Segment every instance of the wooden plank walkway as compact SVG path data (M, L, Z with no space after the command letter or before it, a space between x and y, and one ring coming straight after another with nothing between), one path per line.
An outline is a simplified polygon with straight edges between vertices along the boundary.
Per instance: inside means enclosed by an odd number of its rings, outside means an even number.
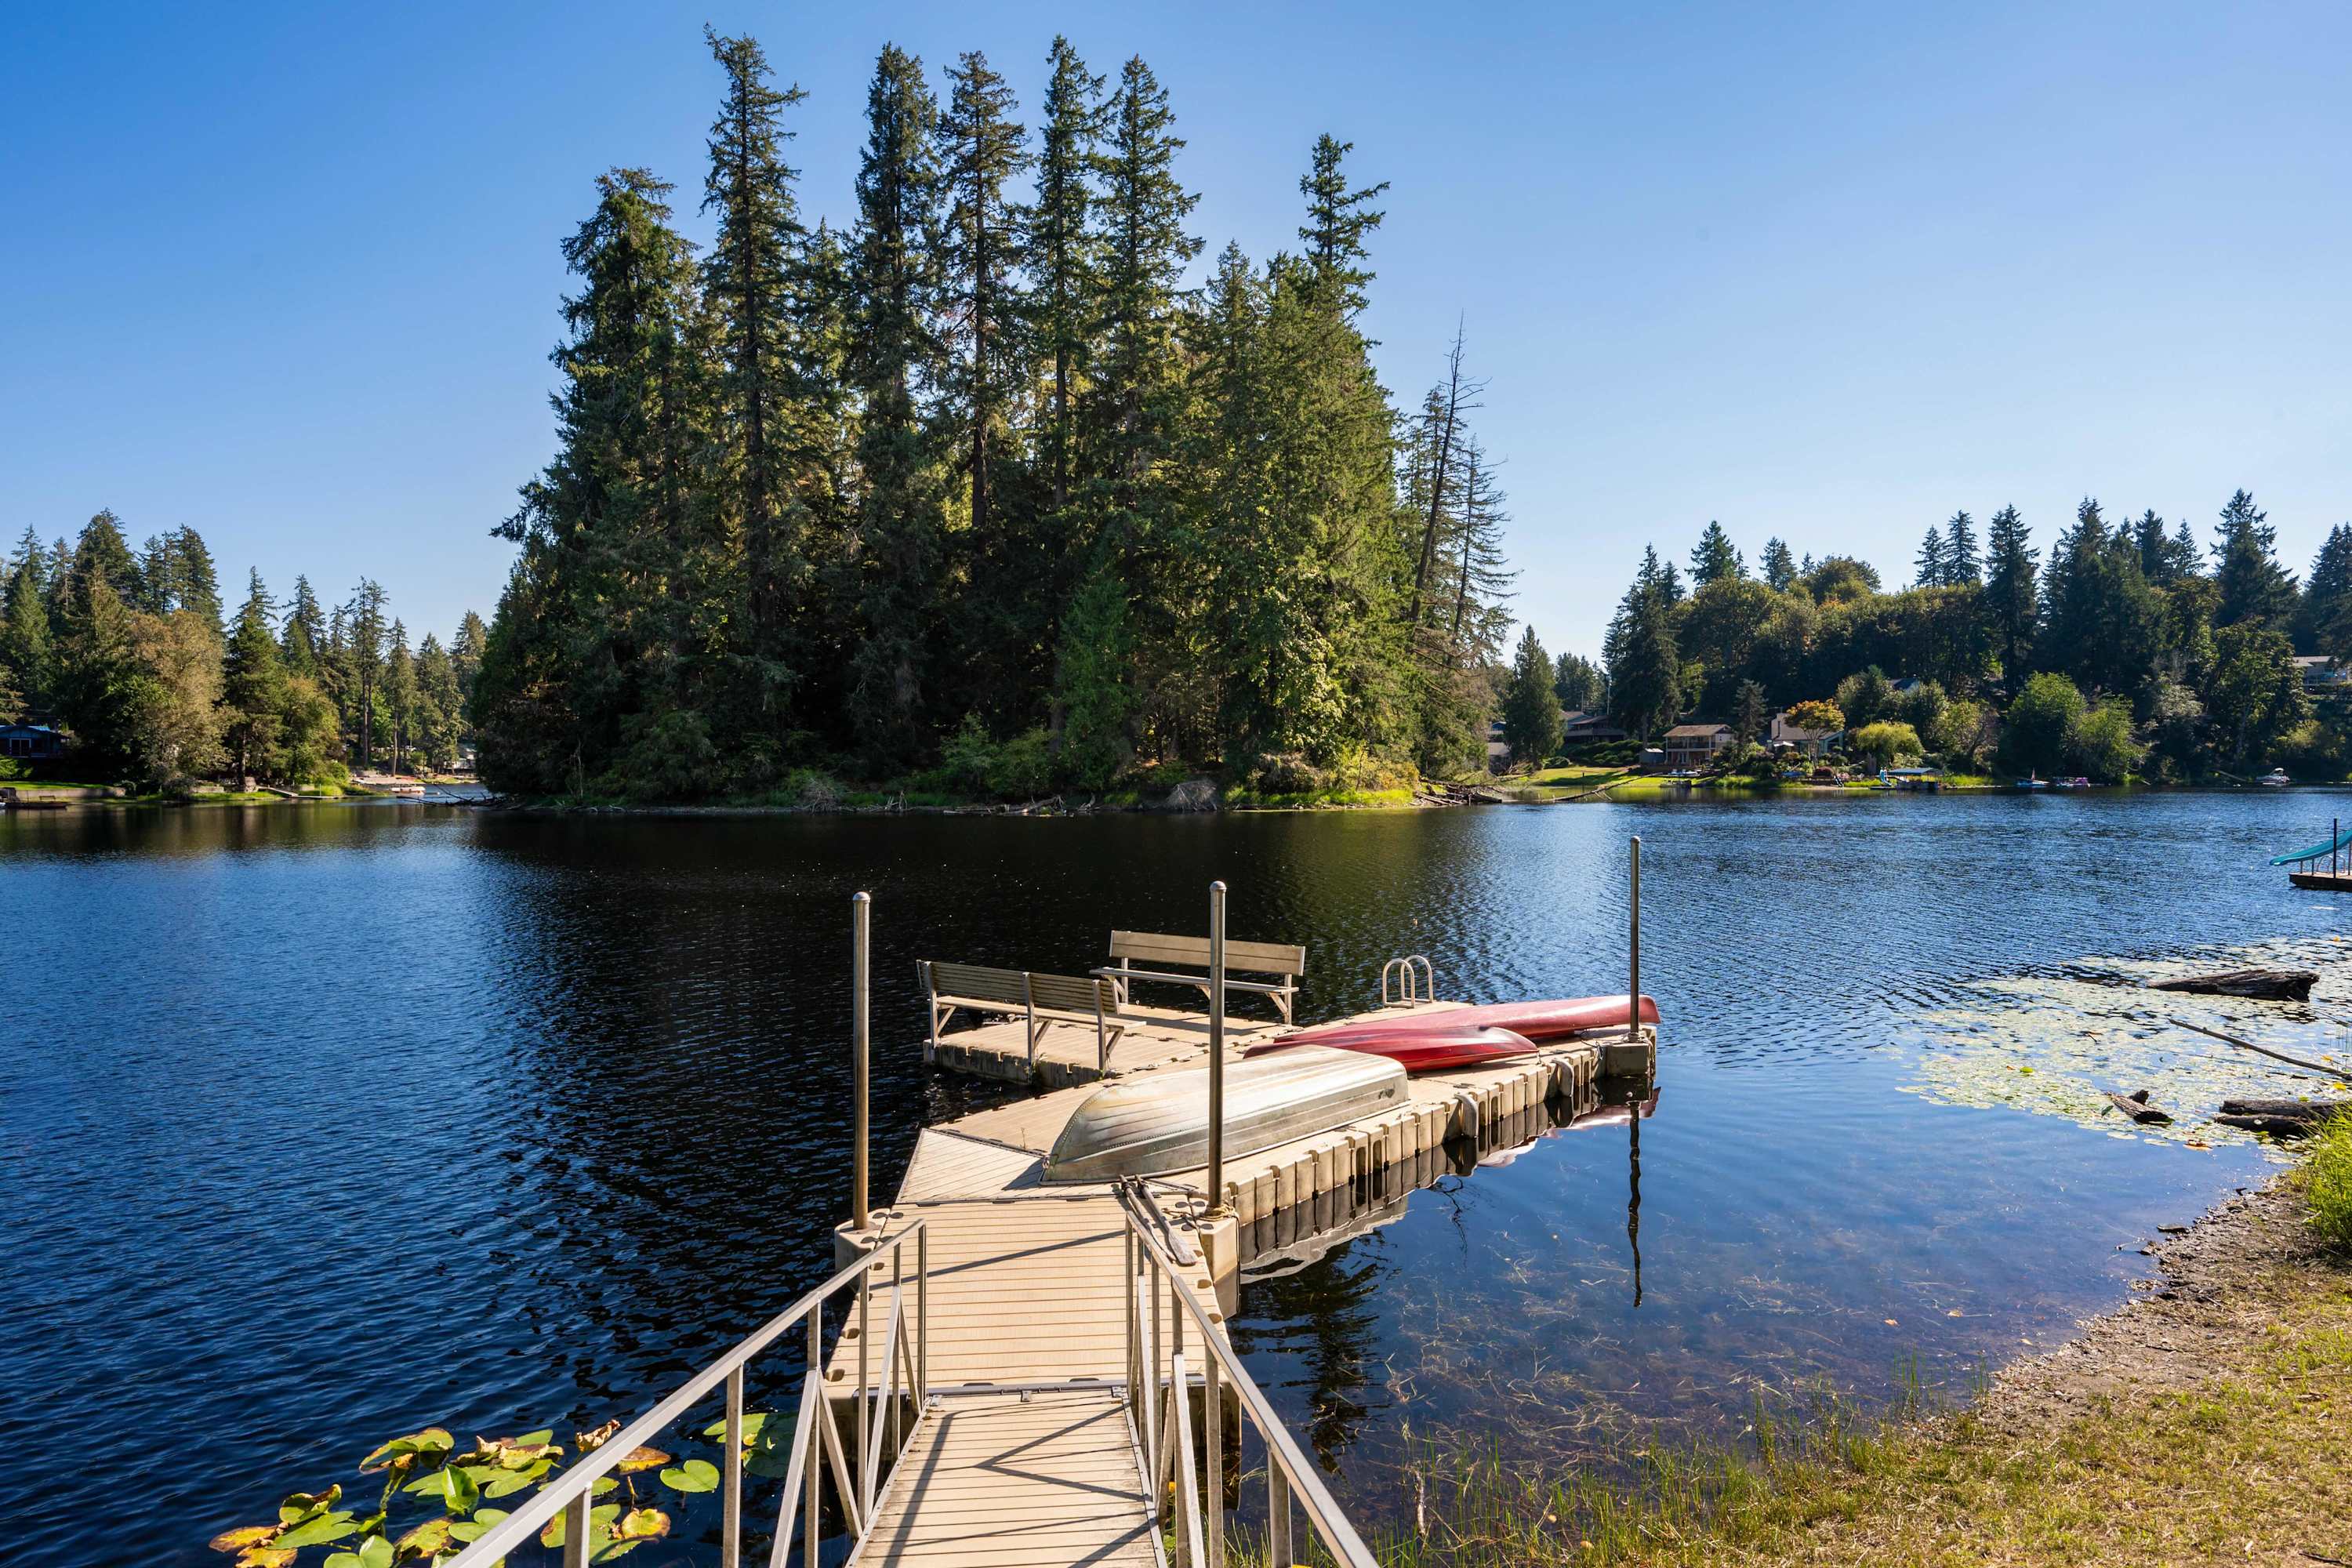
M1010 1568L1067 1568L1071 1565L1158 1564L1160 1557L1126 1406L1116 1390L1079 1390L964 1395L944 1399L929 1412L877 1505L876 1522L855 1562Z

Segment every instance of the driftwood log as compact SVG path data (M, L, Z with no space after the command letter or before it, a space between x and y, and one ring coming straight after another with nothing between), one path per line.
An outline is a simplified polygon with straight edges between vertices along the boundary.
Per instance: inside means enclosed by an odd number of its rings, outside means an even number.
M2148 1089L2142 1089L2127 1095L2114 1091L2105 1091L2113 1105L2137 1123L2147 1124L2170 1124L2174 1119L2167 1112L2150 1102Z
M2176 992L2301 1002L2307 1000L2319 977L2315 971L2246 969L2150 983L2151 988Z

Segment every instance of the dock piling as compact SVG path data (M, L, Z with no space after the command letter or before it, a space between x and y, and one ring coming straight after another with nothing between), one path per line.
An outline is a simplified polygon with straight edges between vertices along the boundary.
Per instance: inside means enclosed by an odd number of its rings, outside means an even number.
M854 1124L852 1228L861 1233L872 1228L868 1197L869 1047L868 964L871 895L862 890L853 894L852 982L853 1121Z
M1226 884L1217 879L1210 887L1209 977L1209 1120L1206 1171L1210 1217L1223 1217L1229 1212L1223 1176L1225 979L1225 921Z
M1639 1039L1641 1028L1640 996L1640 880L1642 839L1637 834L1631 838L1629 918L1629 1040Z

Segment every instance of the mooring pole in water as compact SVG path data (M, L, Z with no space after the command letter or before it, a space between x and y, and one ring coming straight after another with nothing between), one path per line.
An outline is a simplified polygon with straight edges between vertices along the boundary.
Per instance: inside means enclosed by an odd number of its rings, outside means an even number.
M1629 1039L1638 1039L1640 1032L1640 895L1641 838L1637 834L1631 838L1631 864L1629 940L1630 968L1629 989Z
M862 1232L871 1227L868 1200L868 1060L869 1057L868 955L871 902L870 894L861 890L853 895L853 931L852 952L853 1003L852 1022L854 1143L852 1215L853 1228Z
M1222 1214L1225 1206L1222 1168L1223 1150L1224 1012L1225 970L1225 883L1216 879L1210 887L1209 972L1210 1051L1209 1059L1209 1111L1207 1175L1211 1214Z

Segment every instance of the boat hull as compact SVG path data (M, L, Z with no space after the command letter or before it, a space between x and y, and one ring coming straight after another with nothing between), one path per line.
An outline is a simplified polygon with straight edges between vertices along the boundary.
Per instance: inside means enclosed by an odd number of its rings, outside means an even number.
M1308 1043L1286 1038L1250 1047L1244 1057L1252 1058L1287 1049L1340 1049L1383 1057L1398 1063L1410 1074L1483 1064L1526 1056L1541 1048L1532 1040L1513 1031L1490 1025L1448 1026L1442 1021L1447 1015L1434 1015L1421 1027L1396 1026L1391 1032L1352 1035Z
M1489 1026L1507 1030L1538 1044L1594 1030L1624 1027L1628 1020L1628 998L1617 995L1471 1005L1426 1014L1399 1013L1387 1017L1308 1028L1252 1048L1260 1052L1291 1046L1321 1045L1357 1048L1357 1042L1439 1030L1468 1032ZM1660 1018L1655 1000L1644 994L1640 1000L1642 1023L1654 1026Z
M1204 1068L1148 1074L1116 1081L1097 1090L1078 1107L1047 1156L1044 1176L1048 1183L1093 1182L1194 1170L1207 1163L1208 1071ZM1383 1057L1328 1048L1297 1050L1230 1064L1225 1069L1223 1153L1229 1160L1304 1138L1391 1108L1405 1099L1407 1079L1401 1065Z

